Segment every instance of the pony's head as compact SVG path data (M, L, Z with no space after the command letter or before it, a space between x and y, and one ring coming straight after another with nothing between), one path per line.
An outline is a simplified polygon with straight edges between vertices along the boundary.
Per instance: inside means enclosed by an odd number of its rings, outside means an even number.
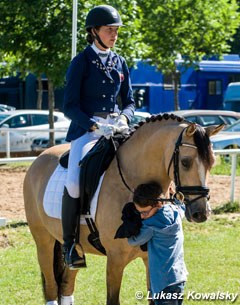
M182 193L184 196L184 201L186 205L186 210L185 214L188 221L201 222L206 221L210 213L210 207L208 203L209 197L209 189L207 186L207 179L211 168L212 168L215 159L210 140L210 136L214 135L224 127L223 125L216 126L212 126L204 128L194 123L188 123L190 124L181 131L175 143L175 147L168 167L168 175L174 180L176 187L176 191Z
M139 124L137 128L131 135L121 151L120 158L118 156L118 166L120 175L125 186L130 191L139 184L154 181L158 182L162 187L163 191L167 193L169 189L169 185L171 181L175 181L176 191L184 195L184 202L186 205L186 217L189 221L200 222L206 221L210 213L210 208L208 203L209 197L209 189L207 186L207 180L210 170L213 165L215 160L210 139L211 136L219 132L225 125L214 126L215 125L204 128L194 123L187 121L183 118L172 114L165 113L165 114L154 115Z

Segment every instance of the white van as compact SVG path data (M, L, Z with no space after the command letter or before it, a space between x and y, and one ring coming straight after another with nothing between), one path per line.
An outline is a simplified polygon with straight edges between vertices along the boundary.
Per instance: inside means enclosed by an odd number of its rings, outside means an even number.
M224 109L226 110L230 110L238 112L240 112L240 82L236 82L232 83L229 83L225 93L223 104Z

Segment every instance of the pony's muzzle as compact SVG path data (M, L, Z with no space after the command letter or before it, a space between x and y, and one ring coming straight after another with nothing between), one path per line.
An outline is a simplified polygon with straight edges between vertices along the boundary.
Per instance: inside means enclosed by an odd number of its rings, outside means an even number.
M185 215L188 221L193 222L199 223L204 222L207 220L210 214L211 210L209 205L207 201L204 203L198 204L197 202L191 203L186 205L186 208Z
M207 218L206 214L204 214L200 212L197 212L192 215L192 220L193 218L194 222L199 223L204 222L208 219Z

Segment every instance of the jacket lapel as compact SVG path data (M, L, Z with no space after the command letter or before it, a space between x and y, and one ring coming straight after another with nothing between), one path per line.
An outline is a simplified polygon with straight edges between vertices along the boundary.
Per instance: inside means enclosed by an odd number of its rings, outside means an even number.
M111 73L113 69L117 62L117 55L111 51L110 52L107 59L106 64L106 65L103 64L101 60L95 52L91 47L92 46L88 46L85 50L87 56L91 64L95 65L96 69L103 73L109 78L112 80L113 79L111 75Z

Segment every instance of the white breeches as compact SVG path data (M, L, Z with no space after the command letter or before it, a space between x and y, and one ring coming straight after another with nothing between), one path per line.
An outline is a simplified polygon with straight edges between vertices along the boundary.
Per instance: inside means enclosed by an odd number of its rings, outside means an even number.
M68 191L69 195L73 198L79 198L80 196L80 191L79 187L80 179L80 170L79 163L80 161L96 143L100 137L99 135L98 135L94 132L87 132L82 136L80 137L75 140L71 141L71 146L68 164L68 171L66 183L65 185ZM112 124L112 120L109 116L105 119L98 117L94 117L94 118L97 122L106 123Z

